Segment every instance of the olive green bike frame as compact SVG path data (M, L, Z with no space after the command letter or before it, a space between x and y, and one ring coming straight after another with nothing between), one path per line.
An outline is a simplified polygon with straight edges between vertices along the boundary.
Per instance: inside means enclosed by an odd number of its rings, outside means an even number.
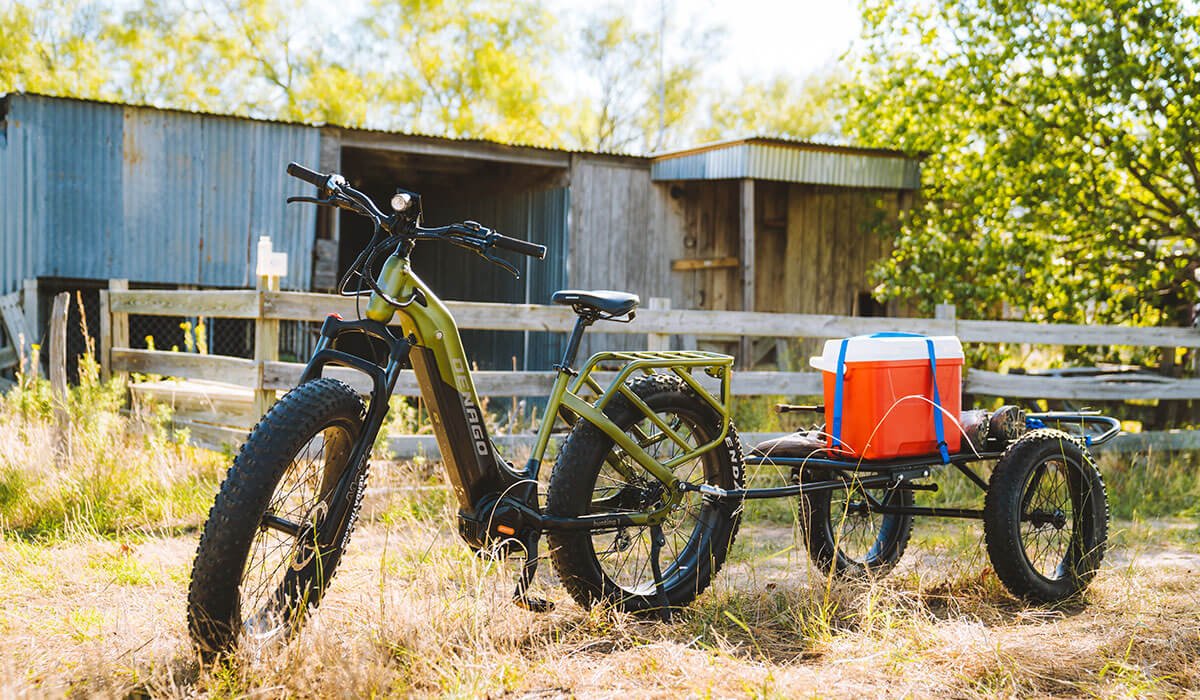
M622 514L636 525L659 523L684 494L673 468L722 445L730 431L729 404L733 357L715 353L688 351L639 351L635 352L602 352L592 356L578 373L568 366L574 359L565 357L557 372L531 457L524 471L516 471L496 454L492 462L503 477L489 488L505 487L528 479L536 482L557 417L584 419L609 437L638 465L667 487L660 506L644 513ZM378 280L379 287L395 300L407 300L399 307L373 293L367 307L366 317L386 325L398 314L402 330L417 351L413 364L426 403L440 411L453 413L454 402L438 401L437 386L451 387L457 394L466 415L431 415L442 455L463 510L473 511L480 498L495 494L471 493L462 475L472 466L460 463L467 451L461 443L464 439L477 440L482 431L489 453L494 452L477 408L480 404L456 323L442 301L414 272L405 255L393 254L384 264ZM629 388L629 381L636 376L668 372L680 378L722 418L718 434L703 445L692 446ZM628 432L603 413L606 406L620 395L660 431L652 438L636 426ZM683 451L668 461L660 462L646 450L654 443L669 440ZM692 374L698 368L720 382L715 395ZM610 455L609 464L629 478L628 465ZM599 370L612 366L618 367L610 378ZM466 431L456 434L453 425L466 424Z

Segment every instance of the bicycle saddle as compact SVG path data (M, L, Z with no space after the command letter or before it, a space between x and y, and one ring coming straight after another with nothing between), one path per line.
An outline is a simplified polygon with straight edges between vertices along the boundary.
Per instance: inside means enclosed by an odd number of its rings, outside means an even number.
M593 290L589 291L575 290L561 290L553 293L552 300L555 304L566 305L575 308L577 312L581 309L587 309L613 316L621 316L634 310L640 303L639 295L624 292L605 290Z

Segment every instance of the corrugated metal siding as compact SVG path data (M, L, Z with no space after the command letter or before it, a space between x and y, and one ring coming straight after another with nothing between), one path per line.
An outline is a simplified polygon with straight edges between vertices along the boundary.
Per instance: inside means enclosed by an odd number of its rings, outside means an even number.
M472 198L466 191L453 198L433 194L424 197L425 219L431 222L475 220L506 235L547 245L548 253L544 261L506 253L500 255L516 265L523 276L519 281L506 271L490 264L471 253L446 245L418 245L413 257L415 270L444 299L473 301L548 304L552 292L567 286L567 218L569 194L565 187L548 190ZM482 369L511 369L513 357L517 358L519 368L544 369L560 358L562 344L561 334L463 330L462 337L468 357Z
M283 173L287 161L317 162L320 134L313 128L14 94L9 99L7 134L0 150L0 242L0 290L13 291L25 277L53 276L101 279L120 277L140 282L245 287L251 283L254 245L259 235L271 235L276 249L289 252L289 275L282 281L285 289L308 289L315 224L315 208L284 205L287 195L304 193L305 185Z
M655 160L651 167L651 178L656 181L681 180L754 179L847 187L916 190L920 183L920 163L914 159L861 153L803 149L769 144L739 143L724 147Z
M37 196L37 188L43 184L40 169L35 169L35 163L40 165L43 159L36 153L35 145L42 141L30 133L38 124L28 108L28 103L9 97L0 106L4 112L0 138L0 294L6 294L18 288L29 272L38 268L45 242L38 236L28 235L32 231L45 231L42 215L45 208L42 198Z
M529 240L547 246L547 253L544 260L527 259L528 280L527 301L533 304L549 304L552 293L568 286L568 259L569 243L568 216L570 205L570 190L566 188L557 188L531 194L530 222L528 230ZM563 334L543 332L529 332L524 367L529 370L547 369L560 360L566 339Z

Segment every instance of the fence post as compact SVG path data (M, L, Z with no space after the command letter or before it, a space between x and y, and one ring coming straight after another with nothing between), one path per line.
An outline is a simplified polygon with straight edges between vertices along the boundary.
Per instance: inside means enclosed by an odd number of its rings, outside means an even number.
M102 288L99 292L99 320L97 358L100 368L101 381L107 382L111 376L111 360L112 338L111 305L108 290Z
M56 433L59 444L64 444L68 419L67 409L66 342L70 296L69 292L61 292L55 296L50 318L49 357L49 370L53 400L53 405L56 421Z
M263 416L275 401L275 390L264 388L266 363L279 361L279 319L266 317L265 293L269 291L279 291L280 278L276 276L261 275L257 277L258 307L255 323L255 338L254 357L256 365L256 385L254 389L254 409L257 416Z
M25 319L25 328L29 337L25 339L23 351L29 357L32 344L41 344L41 332L38 287L38 282L35 278L23 280L23 312ZM14 348L19 339L12 339Z
M647 349L653 351L664 351L670 349L670 334L652 333L647 333ZM669 298L657 297L651 297L648 301L648 309L655 311L668 311L671 307L671 301Z
M934 316L936 320L941 320L956 321L956 304L951 304L943 303L935 305L935 314ZM956 330L953 334L957 335Z
M112 299L111 292L117 292L128 291L130 282L126 279L110 279L107 292L101 291L101 342L100 351L102 368L106 368L108 372L122 382L126 380L127 376L126 372L111 372L112 366L112 349L117 348L128 348L130 344L129 314L121 312L111 312ZM107 322L107 333L104 331Z

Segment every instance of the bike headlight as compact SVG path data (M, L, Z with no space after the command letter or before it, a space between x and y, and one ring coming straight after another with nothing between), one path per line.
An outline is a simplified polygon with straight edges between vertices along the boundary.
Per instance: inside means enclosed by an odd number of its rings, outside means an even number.
M410 194L402 192L397 192L391 199L391 206L395 212L402 212L406 210L411 206L413 198Z

